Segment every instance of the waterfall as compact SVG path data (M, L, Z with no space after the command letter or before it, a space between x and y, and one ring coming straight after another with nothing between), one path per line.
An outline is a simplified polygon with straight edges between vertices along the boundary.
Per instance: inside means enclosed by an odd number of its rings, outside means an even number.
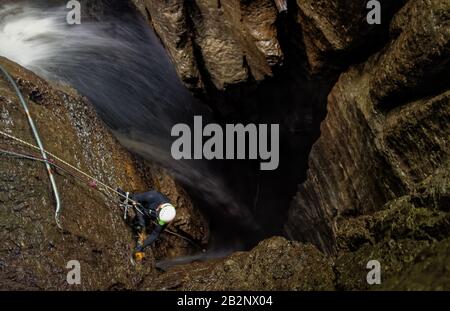
M216 174L207 161L176 161L171 157L170 149L173 139L170 134L173 125L180 122L191 123L195 114L201 114L208 119L208 111L204 105L200 105L183 86L158 38L140 15L124 1L96 1L82 2L83 10L81 25L69 25L66 21L67 10L65 1L3 1L0 5L0 54L14 61L51 81L69 84L90 100L100 116L126 148L170 170L177 180L195 190L197 196L208 203L209 214L234 218L237 223L241 222L244 227L256 227L252 219L250 210L233 195L222 178Z

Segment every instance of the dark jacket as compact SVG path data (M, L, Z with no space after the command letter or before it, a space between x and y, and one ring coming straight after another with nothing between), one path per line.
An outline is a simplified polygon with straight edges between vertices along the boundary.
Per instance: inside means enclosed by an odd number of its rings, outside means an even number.
M133 194L130 198L140 203L142 207L140 209L144 215L138 212L137 213L137 218L138 224L141 228L145 228L146 218L152 220L156 220L157 223L155 228L152 232L146 239L142 245L138 246L138 251L141 251L154 242L158 238L160 234L164 229L165 225L158 222L157 208L162 204L170 203L170 200L164 195L159 192L155 191L151 191L143 193L137 194Z

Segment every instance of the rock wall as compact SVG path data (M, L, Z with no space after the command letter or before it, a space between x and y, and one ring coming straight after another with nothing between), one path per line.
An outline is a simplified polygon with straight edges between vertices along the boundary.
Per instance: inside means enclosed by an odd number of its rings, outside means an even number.
M136 0L137 5L145 14L166 47L183 82L193 90L203 92L204 88L210 86L222 90L228 86L253 79L260 80L272 75L272 67L281 63L284 58L277 37L276 22L278 11L274 2L265 0L249 1L232 0L228 1L194 1L172 0L159 1L145 0Z
M382 25L369 25L366 21L367 10L365 1L340 0L336 1L323 0L319 1L301 0L266 0L194 1L172 0L159 1L151 0L132 0L154 28L171 57L179 75L186 85L194 91L207 92L212 88L222 91L231 86L247 82L256 82L266 80L276 74L276 69L284 64L285 54L292 54L291 48L283 42L282 33L288 26L289 40L302 48L297 58L306 57L305 61L311 74L318 74L341 68L350 62L358 53L369 51L383 41L387 35L389 22L396 11L402 7L407 0L389 1L381 1Z
M447 162L449 153L449 106L448 79L439 83L435 83L444 73L448 76L449 71L450 33L448 29L450 2L420 1L408 1L391 23L391 34L394 39L381 51L362 64L351 68L342 74L328 97L328 114L321 126L321 135L310 153L307 181L301 186L291 207L287 229L291 237L316 242L323 250L331 251L335 247L336 215L363 215L382 209L387 201L414 191L416 184L433 175L435 171ZM313 227L322 228L313 236L309 233ZM299 226L300 222L312 224Z
M56 181L62 198L61 230L57 228L54 218L54 199L43 163L2 156L0 162L0 237L2 241L0 261L0 289L58 289L104 289L135 288L144 277L150 277L155 274L152 261L156 258L190 254L192 247L186 241L166 234L153 251L147 250L149 264L137 269L131 265L130 257L134 246L134 239L123 219L123 213L115 201L71 177L61 170L56 169ZM192 204L187 194L163 171L130 154L119 144L97 117L88 101L69 87L53 85L2 57L0 64L6 68L18 83L27 101L45 146L48 150L108 184L132 191L145 191L150 188L157 189L167 194L178 207L179 217L169 228L176 232L188 235L199 243L207 239L208 230L204 220ZM30 142L35 143L25 115L11 86L1 76L0 81L0 130ZM82 272L82 285L71 286L66 282L67 262L74 259L80 261ZM9 139L0 137L0 148L28 153L32 151Z
M277 108L270 120L274 122L299 116L300 106L314 120L309 132L319 138L310 150L307 145L302 151L308 153L308 168L305 181L300 184L288 212L285 231L291 239L313 244L332 258L334 289L369 289L366 279L368 259L381 260L384 273L382 289L448 289L449 202L449 78L450 1L424 0L381 1L382 25L368 25L366 1L337 0L257 1L168 1L136 0L165 45L183 81L197 93L215 94L207 104L220 108L227 102L237 101L235 95L240 95L241 105L235 103L233 109L245 115L244 121L257 120L266 104ZM182 281L171 280L171 273L160 279L161 288L218 289L233 287L221 272L251 274L256 272L264 261L253 255L272 242L266 241L251 252L230 257L229 268L223 260L186 273L183 269L173 270L186 276ZM278 282L273 279L249 278L253 281L238 279L243 288L265 289ZM201 283L201 275L212 272L212 283ZM293 144L302 142L298 136L284 136ZM257 49L261 41L262 37L270 49ZM320 133L314 134L314 122L320 122ZM309 95L312 106L308 106L307 97L298 96L295 92ZM266 23L252 24L249 20L258 21L264 15ZM279 100L270 100L267 91L277 95ZM248 260L252 260L256 267L246 269ZM322 120L322 107L326 107L326 117ZM251 15L245 10L251 4L253 8ZM298 123L306 124L306 119L298 117ZM302 173L296 171L298 183L302 178ZM252 36L251 32L259 32L262 36ZM297 161L301 161L303 155L298 152ZM289 111L286 106L298 107ZM286 283L283 288L293 288ZM324 268L319 264L316 271ZM277 273L272 271L267 278Z
M448 262L448 254L450 227L450 184L449 165L448 161L440 166L435 172L423 181L415 185L414 190L408 194L401 196L386 203L381 210L370 214L351 217L340 216L338 220L337 233L338 252L335 260L336 288L345 290L354 289L366 290L370 288L364 277L367 273L366 265L369 259L375 259L380 262L382 269L382 284L374 289L403 290L446 290L450 288Z
M43 164L2 156L0 164L0 236L2 243L0 262L0 289L88 289L285 290L372 289L366 281L368 259L380 260L383 268L383 284L375 289L449 289L450 179L449 144L449 77L450 0L382 1L382 26L367 25L365 1L254 0L227 1L133 0L149 21L166 47L183 82L198 95L212 99L210 105L223 115L228 111L219 105L232 103L231 111L242 121L282 121L287 145L303 147L286 149L292 163L308 158L308 171L289 208L284 228L291 241L278 237L264 240L250 251L235 253L223 259L175 267L162 274L153 269L154 259L190 254L192 247L185 241L167 234L147 256L147 264L134 268L129 259L134 245L132 236L116 203L56 169L56 176L63 200L62 231L54 223L54 203ZM86 99L67 86L52 85L2 57L0 63L9 70L24 92L47 149L111 185L135 191L155 188L167 194L178 207L178 218L170 229L202 243L207 239L207 225L186 194L164 171L135 157L122 148L99 120ZM15 94L3 77L0 81L0 129L31 142L33 138ZM272 180L283 180L285 191L279 192L269 183L261 184L262 193L273 193L270 202L290 201L290 184L301 182L303 165L283 167L278 176L267 176ZM66 263L74 258L81 262L83 279L81 286L71 288L66 281ZM324 106L328 112L320 127L320 136L310 151L310 144ZM1 138L0 148L30 152L15 142ZM300 126L307 138L296 135Z
M219 90L248 81L245 68L254 74L255 80L268 80L269 71L260 76L262 64L284 66L284 55L289 55L288 66L301 65L303 57L308 69L302 67L271 71L278 80L296 70L314 80L317 87L320 83L320 75L345 70L328 95L326 106L328 111L321 127L321 137L314 147L309 160L309 179L299 191L294 205L310 206L312 215L303 214L295 215L295 206L290 215L290 223L297 224L303 216L310 220L311 224L318 225L313 219L333 218L337 210L354 210L363 213L379 209L389 200L411 189L410 183L419 181L434 170L447 151L444 138L447 132L434 123L445 120L447 110L441 99L429 99L448 89L448 22L448 1L381 1L382 15L381 25L369 25L366 20L367 10L365 1L304 1L160 1L135 1L148 18L167 49L182 79L203 72L198 88L212 84ZM424 146L436 145L429 157L412 160L425 163L414 164L408 161L409 169L425 170L418 177L406 177L399 170L399 162L407 160L412 154L398 155L395 160L390 154L401 135L420 135ZM433 129L421 134L419 124L406 134L403 123L418 124L426 120ZM298 238L307 231L288 224L291 236ZM251 33L259 33L270 50L253 49L263 42ZM323 230L324 240L333 240L332 225ZM263 85L281 96L284 90L276 84ZM243 56L248 60L264 56L258 61L249 61L247 68L239 62ZM403 143L406 148L417 148L413 139ZM245 83L239 94L246 94L245 88L253 88ZM301 49L293 56L293 44ZM299 102L297 97L297 106L307 107L303 100ZM277 55L277 61L270 62L270 55ZM401 107L405 109L391 113L392 108ZM220 96L229 99L226 89ZM280 3L284 3L287 10L280 10ZM300 92L303 81L296 81ZM437 108L439 116L431 116ZM421 100L428 104L412 103ZM361 60L360 64L345 68ZM249 106L247 98L241 98ZM262 111L254 110L256 116ZM247 9L252 6L251 15ZM420 106L420 112L414 112ZM331 244L325 241L317 243Z
M241 290L245 291L260 290L329 290L333 289L334 274L332 268L332 261L311 245L304 245L297 242L288 241L281 237L274 237L263 241L249 252L238 252L224 259L202 263L196 263L186 266L179 266L172 269L150 282L142 282L143 288L151 290L195 290L199 291L210 290Z
M369 11L367 7L367 1L338 0L334 1L324 0L297 0L298 11L297 20L300 25L306 54L311 72L318 73L335 69L339 69L348 64L353 62L362 54L375 48L381 42L385 41L389 23L396 11L405 4L408 0L389 1L383 0L379 1L381 8L381 25L371 25L367 23L366 17Z

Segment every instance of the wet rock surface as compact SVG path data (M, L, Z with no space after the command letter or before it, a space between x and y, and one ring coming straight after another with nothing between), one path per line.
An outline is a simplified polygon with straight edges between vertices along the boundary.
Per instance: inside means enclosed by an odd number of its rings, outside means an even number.
M55 204L45 167L42 163L8 157L1 157L0 166L0 237L2 241L0 261L0 289L110 289L133 288L146 276L151 277L155 272L151 264L136 269L130 262L130 256L134 247L134 238L123 219L123 212L118 205L114 194L107 196L95 191L87 185L78 181L59 169L54 170L62 201L61 221L63 230L57 228L54 218ZM162 170L133 156L120 145L98 118L87 100L68 87L52 85L2 57L0 61L17 82L26 99L45 146L48 150L109 185L133 191L145 191L151 188L163 191L178 207L180 218L169 228L175 232L188 235L199 243L207 238L207 226L192 204L187 194ZM0 130L34 144L34 140L25 115L14 91L2 76L0 80ZM177 237L165 234L161 242L152 250L147 251L148 259L190 254L194 250L189 243ZM66 281L66 264L71 260L78 260L81 265L82 285L71 286ZM1 149L36 154L30 149L2 136L0 142Z
M210 104L226 121L282 123L284 153L295 166L282 167L278 176L267 176L257 180L263 193L274 193L266 199L292 203L267 220L270 224L284 221L285 233L292 241L279 237L265 239L249 251L235 253L225 258L173 267L164 273L153 270L154 259L185 254L190 248L172 236L160 242L142 267L132 267L128 261L133 239L117 212L100 195L57 174L64 194L63 233L53 223L53 206L45 172L41 164L2 159L0 172L1 234L4 241L0 267L2 288L65 288L66 261L79 258L92 280L82 285L85 289L208 290L287 290L450 289L449 244L449 107L449 1L416 0L402 1L382 1L382 26L369 26L365 21L365 1L268 1L226 1L134 0L153 27L168 51L181 79L196 94L211 100ZM71 91L51 88L31 74L8 64L16 78L25 75L19 82L31 97L33 110L48 148L113 184L140 190L152 186L161 189L183 208L173 230L204 241L207 228L197 215L184 191L160 170L143 164L118 146L107 132L94 133L101 126L83 117L92 113L84 101ZM17 129L24 139L33 140L13 93L4 81L0 80L1 129ZM382 285L369 286L366 280L369 260L379 260L382 270ZM283 191L278 192L273 180L282 180ZM45 120L59 121L53 126L42 126Z
M386 51L378 55L377 66L373 66L372 78L370 82L371 94L375 101L377 106L386 110L391 109L406 101L414 100L420 98L433 95L448 89L449 85L448 76L450 69L449 57L450 51L450 1L437 1L423 0L421 1L410 1L397 14L390 25L390 35L395 39L386 47Z
M278 11L274 2L265 0L249 1L190 1L174 0L166 1L136 0L137 6L145 14L166 47L183 82L194 91L201 91L206 85L211 84L221 91L229 85L245 82L251 79L260 80L272 75L272 67L280 63L284 58L277 38L276 23Z
M270 121L288 124L288 116L297 118L288 129L297 128L307 125L305 114L312 120L301 138L294 135L282 136L292 144L318 139L314 145L295 150L300 164L303 153L308 154L307 175L290 167L300 183L285 219L285 231L291 239L312 244L325 253L332 262L332 288L340 289L449 289L448 244L449 134L449 16L450 2L429 0L381 1L382 15L381 25L369 25L366 20L368 1L308 1L253 1L252 20L271 12L266 18L268 26L275 19L276 32L263 31L272 48L279 44L281 50L275 61L268 62L270 53L262 53L259 58L250 52L248 58L265 60L268 67L257 65L265 62L247 62L247 66L241 66L238 55L248 54L259 42L247 32L255 28L244 22L249 17L243 8L251 1L210 2L192 1L189 6L183 1L138 1L169 52L181 78L196 92L209 94L208 101L224 117L237 115L240 122ZM179 267L160 277L158 288L190 289L229 288L229 279L221 276L226 265L224 260L212 263L198 263L192 271ZM250 257L255 264L250 273L256 272L263 261L251 254L267 250L267 240L248 253L231 255L229 277L243 272ZM380 260L383 273L382 286L368 287L366 262L373 259ZM250 284L258 289L269 288L263 276L254 284L240 278L243 288ZM309 99L314 105L309 107L307 97L296 96L290 89L296 89L297 93L310 94ZM267 118L267 106L277 107L277 111ZM213 65L226 64L227 72L219 71ZM268 91L279 95L278 101L269 99ZM316 268L316 277L324 268L320 263ZM210 275L212 283L200 283ZM182 280L174 280L176 273L183 275ZM232 51L221 48L225 41ZM271 68L271 72L261 68Z
M444 290L449 288L448 277L450 271L448 265L448 251L450 228L450 201L449 190L450 184L448 163L440 168L431 176L417 185L411 194L405 195L388 202L381 211L353 218L339 217L338 222L338 230L337 234L339 249L335 265L338 288L343 289L370 289L364 277L367 273L365 266L368 258L377 259L383 266L383 281L380 289L427 290Z
M167 49L181 78L189 88L197 92L207 91L211 87L222 91L229 87L247 82L263 81L277 74L277 68L285 63L285 54L298 53L297 59L305 57L301 62L308 68L309 73L318 74L329 73L343 68L359 57L370 52L386 40L389 30L389 23L396 12L405 4L408 0L388 1L381 1L381 25L370 25L367 21L367 1L340 0L336 1L322 0L265 0L249 1L245 0L221 1L192 1L172 0L164 1L142 0L133 0L136 6L149 21ZM298 47L298 51L293 50L285 40L289 41ZM287 30L290 38L283 38L283 33Z
M435 52L440 55L442 51L436 47L447 45L442 40L449 42L450 38L445 31L434 37L436 41L424 40L415 40L415 44L404 48L401 53L394 47L404 41L404 36L399 36L384 50L371 57L367 62L351 68L341 76L328 97L328 112L326 118L321 125L321 136L313 147L309 159L308 181L301 185L292 205L287 229L292 237L306 236L311 228L299 227L295 223L305 219L321 232L317 237L310 236L306 240L314 240L324 251L333 252L336 227L335 219L339 215L363 215L382 209L386 202L411 192L418 183L434 175L439 168L446 167L450 150L448 145L449 91L441 92L436 88L434 94L412 101L396 101L390 108L380 109L380 102L374 98L384 97L385 91L391 87L399 92L404 89L404 77L408 76L422 90L428 87L435 87L432 81L419 73L426 71L440 76L441 62L435 64L437 71L429 71L422 66L430 66L428 62L422 62L424 55ZM426 2L421 1L410 1L396 16L393 23L399 20L413 18L407 13ZM445 16L450 6L443 7L436 3L436 5L423 6L420 14L427 14L422 10L428 10L438 16ZM379 59L395 59L399 67L395 66L386 67L384 62ZM372 87L381 79L387 79L383 90ZM405 25L411 33L416 31L415 23L407 21ZM432 19L437 24L428 26L433 29L442 23L439 19ZM409 66L416 67L415 75L411 74ZM417 55L411 50L422 50L423 54ZM402 62L408 62L408 66L401 66ZM448 58L449 53L441 55Z
M381 25L369 24L366 18L369 11L367 8L368 1L362 1L340 0L335 1L323 0L297 0L298 10L297 21L301 26L304 44L310 70L315 73L323 71L329 71L335 68L342 68L349 63L349 58L358 57L358 53L365 53L381 42L388 31L388 26L393 14L407 2L406 0L390 1L379 1L381 10Z
M311 245L304 245L297 242L289 241L281 237L274 237L263 241L249 252L238 252L224 259L203 263L196 263L188 265L175 267L152 281L152 283L143 283L145 289L159 290L163 289L170 290L303 290L328 290L333 289L333 282L334 276L332 268L332 261Z
M223 259L213 260L174 267L155 278L142 281L142 289L159 290L448 290L450 268L448 262L450 223L450 190L449 168L447 163L427 179L416 185L412 193L389 201L379 211L358 216L340 215L337 220L336 232L337 254L330 256L320 251L315 246L287 240L281 237L275 237L263 241L250 251L235 253ZM382 284L373 286L367 283L367 264L371 260L380 261Z

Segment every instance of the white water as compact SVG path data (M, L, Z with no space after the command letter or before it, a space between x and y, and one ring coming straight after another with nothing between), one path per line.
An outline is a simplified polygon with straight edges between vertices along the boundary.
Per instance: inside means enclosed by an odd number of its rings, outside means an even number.
M55 18L39 19L36 15L31 12L31 16L22 12L18 14L14 14L18 6L12 5L3 9L0 16L2 20L0 32L0 54L7 58L12 59L23 66L28 67L38 62L52 57L55 50L48 44L41 44L36 38L44 35L61 36L63 35L56 26L57 24Z
M194 115L199 113L198 105L180 82L163 48L147 24L131 11L122 12L119 16L107 13L97 16L95 11L94 18L82 18L82 25L69 26L66 22L65 0L57 6L51 6L45 3L51 1L2 1L0 5L0 54L14 61L48 79L70 84L91 100L102 119L108 124L122 144L144 157L170 169L173 175L192 189L209 204L208 209L211 214L233 218L235 223L242 222L243 226L254 227L250 211L235 198L223 180L210 168L209 163L196 161L174 161L170 154L171 137L170 132L173 125L179 122L190 123ZM102 3L102 0L90 2Z

